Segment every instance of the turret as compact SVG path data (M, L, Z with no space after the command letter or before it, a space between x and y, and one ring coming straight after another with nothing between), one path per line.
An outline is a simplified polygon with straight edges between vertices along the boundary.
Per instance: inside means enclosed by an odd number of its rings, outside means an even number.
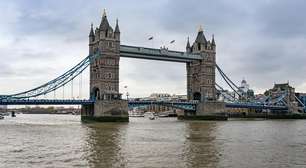
M186 52L189 53L191 52L190 42L189 41L189 36L187 39Z
M93 54L93 49L94 51L93 46L95 39L95 35L93 29L93 24L91 24L91 29L89 35L89 54Z
M120 40L120 31L118 23L118 19L116 19L116 24L114 34L114 36L116 40Z
M198 34L194 43L193 47L193 51L202 51L206 49L207 41L203 32L203 29L201 25L198 32Z
M95 36L93 28L93 24L91 24L91 27L89 35L89 43L93 43L95 40Z
M102 16L102 20L101 23L99 27L100 33L100 39L105 38L109 38L113 37L113 30L111 26L109 24L109 22L108 22L106 13L105 8Z
M212 44L211 45L213 50L217 49L216 48L215 40L214 37L214 33L212 36Z

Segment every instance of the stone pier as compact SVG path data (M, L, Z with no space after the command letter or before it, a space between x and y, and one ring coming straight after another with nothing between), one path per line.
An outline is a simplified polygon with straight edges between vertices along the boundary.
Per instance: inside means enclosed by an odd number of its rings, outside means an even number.
M85 122L91 121L108 122L127 122L129 121L128 112L128 102L125 100L99 100L101 101L96 101L96 103L92 105L83 105L81 111L81 120Z
M197 105L196 110L195 112L185 111L185 112L184 116L180 116L178 117L179 119L190 120L227 120L228 118L225 107L225 103L224 102L216 101L208 101L206 102L201 102L198 104Z

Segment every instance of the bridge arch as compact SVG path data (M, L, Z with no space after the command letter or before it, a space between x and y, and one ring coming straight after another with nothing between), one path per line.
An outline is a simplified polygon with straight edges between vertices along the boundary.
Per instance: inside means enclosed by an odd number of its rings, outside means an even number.
M100 92L99 88L95 87L92 89L91 95L91 99L92 98L96 100L100 100L101 99Z
M193 95L193 100L199 100L200 102L201 98L201 93L199 92L194 92Z

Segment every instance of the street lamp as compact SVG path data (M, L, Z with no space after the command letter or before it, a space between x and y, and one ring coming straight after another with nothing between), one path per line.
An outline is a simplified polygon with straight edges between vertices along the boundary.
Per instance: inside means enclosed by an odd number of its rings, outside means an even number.
M129 94L127 91L126 94L126 95L128 101Z
M126 89L126 95L128 101L129 92L128 94L128 88L127 90L128 86L127 85L123 87Z

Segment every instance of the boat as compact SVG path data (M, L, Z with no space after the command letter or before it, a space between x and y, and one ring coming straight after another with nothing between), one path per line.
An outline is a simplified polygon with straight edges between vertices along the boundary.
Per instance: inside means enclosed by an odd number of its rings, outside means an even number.
M15 112L13 110L11 113L11 117L16 117Z
M129 111L128 114L129 112L129 117L144 117L144 116L143 112L137 111Z
M145 115L146 117L147 115L150 120L155 120L156 119L156 115L155 117L154 112L146 112Z
M0 114L0 115L5 116L10 116L10 113L8 112L7 112Z
M150 115L152 116L149 116L150 121L151 120L155 120L156 119L154 115Z

